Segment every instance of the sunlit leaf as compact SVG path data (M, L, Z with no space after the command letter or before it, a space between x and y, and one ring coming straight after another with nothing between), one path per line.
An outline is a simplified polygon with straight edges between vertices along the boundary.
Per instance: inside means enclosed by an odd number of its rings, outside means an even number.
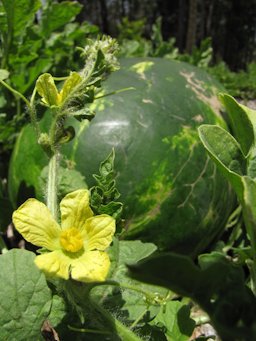
M254 132L253 123L256 130L256 120L255 116L249 114L250 109L245 107L241 105L231 96L227 94L220 94L219 97L225 108L228 114L231 123L234 136L240 145L244 155L246 156L249 152L254 143Z
M7 79L9 76L9 72L8 71L4 69L0 69L0 79L1 81Z
M203 125L199 127L199 136L204 146L215 163L225 177L229 180L233 187L240 200L242 200L243 196L243 187L241 179L241 176L245 175L245 159L238 143L231 134L224 129L218 126L214 125Z
M8 30L8 34L12 34L15 38L19 38L23 37L26 31L26 28L30 26L34 20L35 13L37 12L41 5L41 0L2 0L3 6L5 10L7 19Z

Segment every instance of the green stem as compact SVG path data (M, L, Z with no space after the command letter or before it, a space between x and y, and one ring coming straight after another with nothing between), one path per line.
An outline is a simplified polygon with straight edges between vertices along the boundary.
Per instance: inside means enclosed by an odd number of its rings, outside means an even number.
M15 95L21 98L26 104L30 109L30 103L21 93L14 89L9 85L5 82L1 80L0 79L0 83L4 86Z
M83 328L77 328L70 325L68 325L68 327L70 330L84 333L100 334L107 335L112 335L112 333L108 331L100 330L91 329Z
M58 202L57 198L58 182L58 176L59 160L60 156L58 151L55 151L53 155L51 157L49 163L48 177L47 184L47 198L46 203L47 201L47 206L51 212L56 221L58 221Z
M91 300L90 302L93 308L101 314L111 326L114 326L118 335L121 339L123 341L141 341L143 340L139 337L127 327L120 322L120 321L115 318L106 310L95 302Z
M131 323L130 329L134 329L142 318L143 318L146 313L147 313L148 309L145 309L137 318L132 324Z
M156 295L149 292L147 292L141 289L136 286L131 285L123 283L121 283L114 281L109 280L101 283L96 284L99 285L109 285L116 286L122 288L124 288L128 290L135 291L145 296L148 300L152 302L156 300ZM162 298L163 301L164 299L164 297L160 297Z
M29 113L30 115L31 122L34 128L37 135L37 138L39 138L41 133L40 127L38 122L36 112L34 103L36 94L36 87L35 87L32 94L30 101Z
M256 264L255 259L251 260L247 260L246 263L250 272L251 278L251 288L255 296L256 296Z
M29 109L29 111L31 123L35 130L37 136L37 140L39 138L41 133L38 121L37 120L36 111L34 106L31 106Z
M133 87L127 87L129 88L125 88L113 91L114 92L110 92L102 95L97 96L94 98L95 100L105 97L117 94L123 92L131 90L137 90Z

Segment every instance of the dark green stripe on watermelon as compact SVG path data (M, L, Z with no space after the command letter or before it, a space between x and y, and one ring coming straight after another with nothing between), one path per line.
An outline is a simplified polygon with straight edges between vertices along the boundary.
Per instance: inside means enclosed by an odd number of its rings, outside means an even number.
M114 146L116 155L117 186L122 195L120 199L125 203L126 238L155 242L161 249L168 249L179 252L194 255L201 251L211 243L223 230L233 204L233 194L225 181L208 158L198 138L197 127L204 122L226 126L220 114L220 106L216 94L224 89L202 70L180 62L161 59L128 59L121 62L121 70L113 74L105 83L105 93L131 86L137 89L100 99L93 105L97 113L88 130L86 123L80 124L75 122L77 137L72 143L64 148L64 154L72 161L76 162L76 168L84 175L89 186L93 185L92 173L97 173L99 164L109 153ZM40 174L40 169L46 164L44 159L39 159L40 150L30 149L32 142L32 133L25 127L15 148L10 170L10 192L15 202L21 181L28 186L34 185L39 194L37 179ZM29 144L23 141L30 140Z

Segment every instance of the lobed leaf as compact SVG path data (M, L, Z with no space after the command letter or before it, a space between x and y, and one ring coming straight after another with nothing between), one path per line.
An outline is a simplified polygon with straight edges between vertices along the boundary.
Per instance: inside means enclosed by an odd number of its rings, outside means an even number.
M97 183L97 185L91 188L91 206L96 214L109 214L115 218L117 222L121 219L121 215L123 210L123 204L120 202L116 202L120 195L119 191L117 190L116 185L114 170L114 164L115 154L113 148L111 152L107 157L100 165L99 170L100 175L92 174Z
M199 260L200 267L196 266L189 257L171 253L166 253L144 260L139 263L129 267L131 276L137 280L156 285L160 285L174 291L180 295L190 297L202 307L209 315L215 328L223 341L237 340L250 341L256 338L255 318L256 310L256 299L245 283L244 273L242 268L228 260L223 254L217 253L202 255Z
M49 6L47 7L43 13L42 22L42 32L45 37L49 36L52 32L57 30L61 28L66 24L73 20L76 16L80 12L82 7L78 2L74 1L64 1L60 3L53 3Z
M2 0L3 6L5 10L6 14L8 30L8 34L11 34L15 38L21 39L26 33L26 28L30 26L33 23L35 14L38 10L40 8L41 4L40 0Z
M160 310L154 319L149 324L154 325L164 328L164 332L166 337L168 341L187 341L189 336L191 336L195 327L195 322L190 317L190 310L188 306L178 301L168 301L165 305L161 306Z
M121 311L129 321L135 320L143 314L153 317L157 314L160 308L160 303L153 300L161 297L165 298L168 294L168 290L152 285L145 284L131 278L128 274L126 263L135 263L151 255L157 249L155 245L151 243L143 243L139 240L135 241L119 241L115 239L112 247L110 248L109 253L111 260L111 266L109 274L109 279L121 284L125 284L128 288L122 287L121 285L120 289L114 288L109 286L103 290L96 289L100 300L103 300L103 304L113 308L115 310ZM148 296L144 296L146 292ZM128 289L129 287L134 289Z

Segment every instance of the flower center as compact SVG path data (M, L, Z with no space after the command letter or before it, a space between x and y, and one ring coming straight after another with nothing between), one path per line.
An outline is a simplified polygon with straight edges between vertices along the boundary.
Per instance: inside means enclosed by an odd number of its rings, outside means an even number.
M83 245L83 239L78 229L74 228L69 228L69 229L62 231L60 237L60 243L63 249L70 252L76 252L82 249Z

